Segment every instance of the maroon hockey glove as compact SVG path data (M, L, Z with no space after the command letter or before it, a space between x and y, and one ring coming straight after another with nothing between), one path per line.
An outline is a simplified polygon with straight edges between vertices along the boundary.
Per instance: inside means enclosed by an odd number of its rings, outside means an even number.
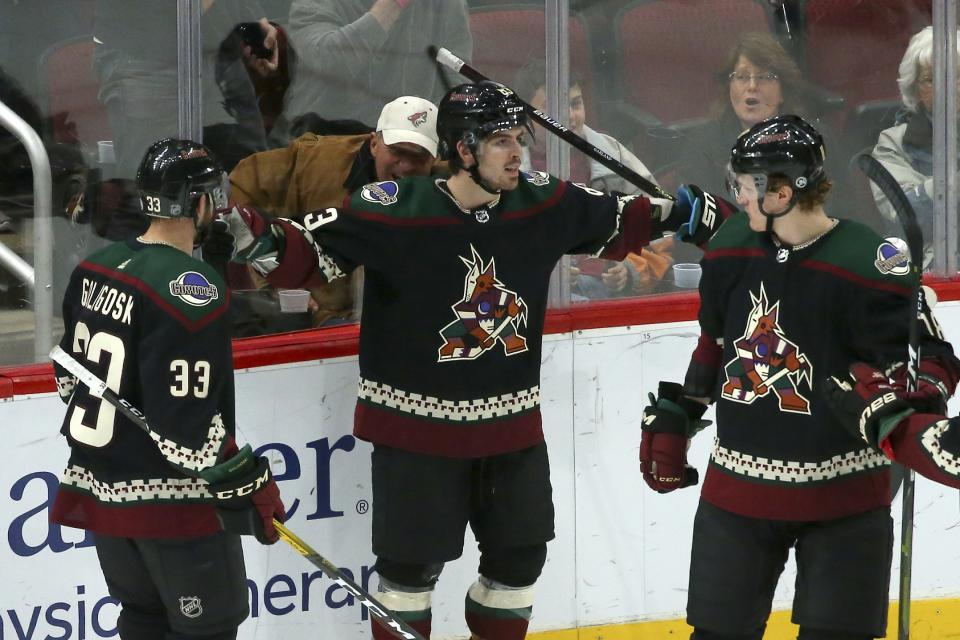
M700 420L707 406L683 397L682 385L676 383L660 382L658 398L649 393L651 405L644 410L640 454L641 470L645 481L650 488L662 493L697 484L700 478L695 468L686 464L686 452L689 437L701 428L704 421Z
M234 241L234 251L231 259L235 262L250 262L273 253L278 253L282 248L279 241L279 237L274 233L269 218L252 206L248 205L235 205L228 209L218 210L219 218L226 222Z
M890 457L892 452L885 441L900 422L915 412L901 396L905 392L902 386L889 380L882 372L864 363L857 362L851 365L848 375L841 378L833 376L826 379L824 386L824 397L844 428L857 438L876 448L882 449Z
M694 244L702 248L710 239L728 217L736 211L736 207L727 201L712 194L705 192L698 187L691 185L681 185L678 190L676 200L670 213L670 219L675 223L677 231L677 237L685 242Z
M278 534L273 523L274 518L282 523L285 519L285 510L275 481L271 474L267 460L263 457L254 457L249 443L224 462L200 472L201 477L209 483L209 491L215 499L217 514L225 531L241 535L254 535L262 544L272 544L278 540Z

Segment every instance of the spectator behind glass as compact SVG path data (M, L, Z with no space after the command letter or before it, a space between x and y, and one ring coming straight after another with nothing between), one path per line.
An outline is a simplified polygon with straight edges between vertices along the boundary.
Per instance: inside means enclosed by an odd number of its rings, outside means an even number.
M572 293L576 299L595 299L649 293L660 288L661 281L673 262L674 241L671 236L653 242L640 254L631 253L621 262L578 256L571 258ZM569 127L575 133L622 164L656 184L656 180L644 164L620 142L611 136L597 131L585 124L586 115L581 76L571 71L569 93ZM641 192L639 188L576 149L570 149L570 181L585 184L602 192L630 194ZM545 78L546 68L544 59L532 59L519 70L512 88L524 99L537 109L546 112ZM524 148L521 169L546 171L546 132L538 131L541 135L531 136Z
M253 205L263 212L276 216L286 216L341 205L347 196L370 182L393 180L409 176L429 176L437 156L436 106L427 100L410 96L403 96L385 105L381 111L376 133L322 137L309 132L292 141L288 147L257 153L241 161L230 174L232 204ZM359 281L351 286L351 278L342 278L311 290L313 301L311 305L314 327L336 319L346 319L351 315L354 297L351 292L359 286Z
M749 32L741 35L731 51L726 64L718 77L718 95L707 122L688 131L678 170L680 178L687 183L697 184L708 192L727 193L726 178L730 151L740 133L764 119L784 113L798 114L810 120L805 99L808 93L807 86L796 63L772 35L758 32ZM840 175L839 171L827 172L834 176ZM818 129L823 133L822 125L815 122Z
M96 4L94 69L100 81L99 101L106 107L114 138L118 177L133 178L140 159L154 140L179 135L177 2L146 0L98 0ZM267 22L256 0L202 0L201 93L204 143L214 151L228 170L243 157L266 148L265 130L251 76L267 77L277 73L279 54L277 26ZM234 30L241 23L257 23L263 35L261 45L271 52L268 58L259 58Z
M297 55L286 100L285 115L289 122L312 112L326 120L355 119L371 125L378 116L379 106L399 95L416 95L436 102L443 95L444 87L436 66L425 53L428 46L434 44L446 47L465 60L469 60L473 50L465 0L294 0L290 9L289 36ZM445 70L448 85L454 83L454 76Z
M900 63L898 82L904 108L897 114L897 124L881 132L872 155L886 167L899 183L915 210L926 240L933 238L933 160L932 153L933 125L931 115L934 96L933 87L933 26L928 26L912 37ZM874 197L881 214L896 224L896 214L882 192L871 183ZM931 242L925 242L924 267L928 266L933 258Z

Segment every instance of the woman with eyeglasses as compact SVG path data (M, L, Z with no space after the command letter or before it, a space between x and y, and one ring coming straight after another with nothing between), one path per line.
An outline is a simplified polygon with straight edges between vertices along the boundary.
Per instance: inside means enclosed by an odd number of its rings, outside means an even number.
M872 154L884 165L897 180L917 214L925 240L924 267L934 258L930 241L933 235L933 166L932 145L933 135L932 108L934 96L933 87L933 26L928 26L912 37L900 63L898 81L903 107L897 115L896 125L881 132ZM896 223L896 214L881 191L871 184L877 206L885 217Z
M684 182L696 184L711 192L726 193L726 169L731 148L740 133L762 120L781 114L792 113L811 119L806 99L809 89L796 63L771 33L747 32L739 37L718 77L718 95L707 122L688 131L677 173Z

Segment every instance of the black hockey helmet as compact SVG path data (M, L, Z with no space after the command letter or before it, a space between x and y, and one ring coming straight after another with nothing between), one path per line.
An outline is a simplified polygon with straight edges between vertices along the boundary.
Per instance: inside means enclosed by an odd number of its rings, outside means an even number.
M140 198L141 212L147 216L161 218L195 218L197 203L204 194L210 196L214 208L225 208L227 204L227 192L228 178L221 164L206 146L192 141L168 138L157 141L148 149L139 167L136 180Z
M795 192L803 192L816 186L825 178L824 167L824 149L822 136L815 128L797 115L779 115L762 121L756 124L738 138L732 150L730 163L733 174L751 174L757 176L783 175L788 179Z
M485 80L479 82L461 84L451 89L441 100L438 107L437 131L441 146L440 158L448 160L456 156L456 144L462 139L475 154L478 142L492 134L520 126L530 129L530 123L522 102L510 88L492 81Z

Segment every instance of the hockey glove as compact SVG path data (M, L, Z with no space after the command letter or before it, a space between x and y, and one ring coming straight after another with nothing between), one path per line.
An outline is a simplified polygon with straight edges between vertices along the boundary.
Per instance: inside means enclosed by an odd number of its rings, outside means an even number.
M921 359L919 367L918 384L918 389L911 392L904 391L898 395L919 413L925 413L943 415L947 410L947 400L952 395L955 384L950 373L945 369L934 359ZM899 385L906 389L908 375L906 365L901 365L894 370L890 377Z
M246 205L236 205L229 209L219 210L220 219L227 223L229 232L234 238L234 249L231 259L235 262L252 262L271 256L277 256L282 250L281 239L274 232L269 219L252 206Z
M708 242L727 217L736 210L729 203L692 185L681 185L678 190L676 201L669 216L679 224L676 234L680 240L702 247Z
M824 397L844 428L857 438L861 439L871 446L882 450L891 457L892 451L886 443L887 438L900 422L915 412L902 397L903 387L890 381L882 372L864 363L857 362L851 365L848 375L841 378L830 376L824 383Z
M689 437L710 423L700 419L706 410L705 405L684 397L682 385L676 383L660 382L657 398L649 394L651 404L644 411L640 452L640 461L643 478L650 488L660 493L666 493L678 488L696 485L700 479L696 469L686 463L686 453Z
M278 534L273 523L274 518L281 522L285 521L285 510L275 481L271 473L266 458L254 456L248 443L228 460L200 472L200 476L209 483L209 491L214 498L218 517L225 531L240 535L254 535L262 544L272 544L278 540Z
M222 219L215 219L211 224L202 241L201 247L204 260L218 260L231 259L235 252L235 246L234 238L230 231L228 223Z

